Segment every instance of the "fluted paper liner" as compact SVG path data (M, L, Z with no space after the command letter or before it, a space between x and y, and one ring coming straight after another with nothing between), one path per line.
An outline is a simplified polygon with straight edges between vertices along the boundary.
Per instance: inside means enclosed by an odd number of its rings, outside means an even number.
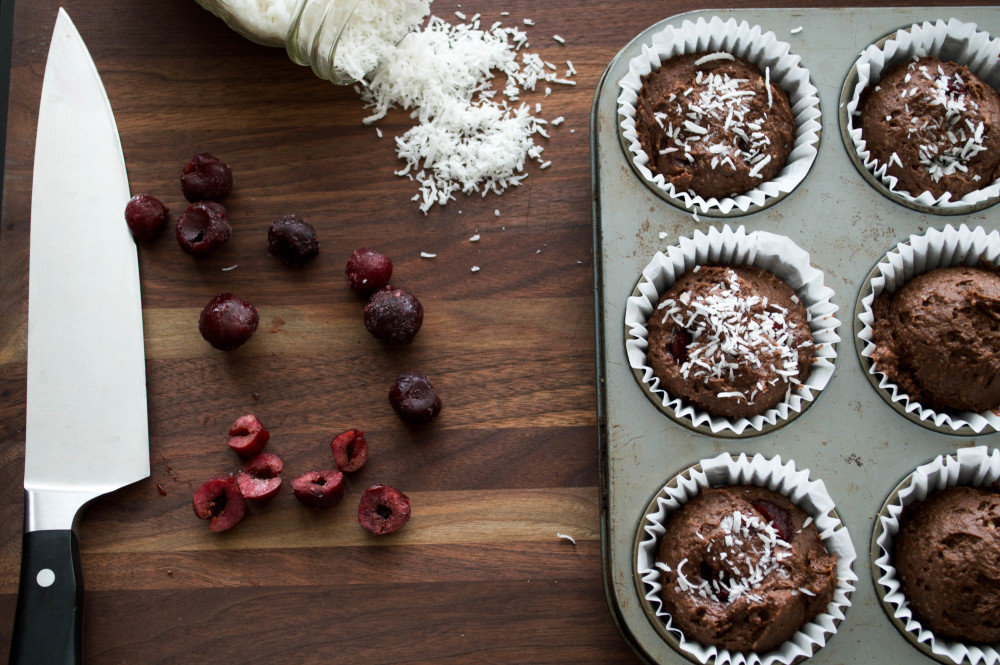
M900 243L878 263L869 282L871 293L862 297L858 314L860 326L858 337L864 345L859 354L869 361L876 347L873 340L873 322L872 303L883 291L892 292L913 277L937 268L959 265L975 266L985 262L1000 266L1000 233L995 230L988 232L981 227L969 230L964 224L957 228L947 224L943 229L932 229L921 235L911 235L908 241ZM946 433L952 433L967 428L978 434L1000 431L1000 415L992 410L981 412L939 412L924 406L904 392L883 373L874 362L869 362L868 374L878 377L877 386L889 400L896 403L907 413L918 419L921 425Z
M917 205L942 209L973 206L1000 195L1000 179L956 200L947 192L937 198L930 192L907 192L897 189L897 178L886 174L888 164L880 164L868 151L859 126L855 124L859 116L858 106L861 94L869 84L877 84L883 75L897 65L925 55L933 56L943 61L951 61L964 65L995 89L1000 90L1000 38L990 40L990 34L978 30L977 25L952 18L948 21L925 22L901 29L883 43L871 45L863 51L855 66L858 78L852 98L847 105L848 131L859 159L864 165L885 187L896 195Z
M828 383L833 373L837 350L839 320L834 316L838 308L831 300L834 291L825 285L823 273L809 263L809 254L786 237L765 231L746 233L742 225L734 231L725 225L721 230L711 226L706 234L698 230L689 238L681 238L678 244L656 254L644 269L637 287L638 294L629 298L626 304L625 322L627 330L626 350L630 366L642 374L642 387L678 420L715 433L728 430L739 436L748 428L759 431L800 413ZM788 398L762 414L748 418L733 419L713 416L688 404L680 398L668 394L647 362L648 336L647 321L655 310L659 297L684 273L704 263L741 264L753 265L771 272L793 289L807 311L814 342L814 358L809 379L791 390Z
M680 474L656 495L653 511L644 516L640 529L641 541L637 550L637 572L646 591L644 598L655 610L656 617L663 621L667 629L678 636L680 649L702 663L712 662L716 665L772 665L778 663L787 665L801 658L810 656L837 631L837 626L844 618L857 577L852 568L857 555L849 533L835 513L835 505L822 480L811 479L809 469L797 469L794 461L782 462L780 456L765 458L758 454L749 459L745 453L736 457L725 453L713 458L704 460ZM826 610L804 626L776 650L764 654L736 652L687 640L673 624L670 614L665 611L661 599L661 572L655 565L658 547L671 513L700 492L703 488L724 485L755 485L765 487L784 495L811 516L828 551L837 555L837 584L833 598Z
M726 21L714 16L710 21L700 18L695 22L685 20L680 27L669 26L651 36L651 43L642 45L642 54L630 60L628 73L621 79L618 106L622 136L629 146L630 157L636 169L650 186L663 192L683 207L708 213L714 209L724 215L734 211L745 213L753 206L764 206L768 200L789 193L804 179L816 158L822 125L818 91L809 79L809 72L800 65L801 58L790 53L790 45L777 39L772 31L762 32L762 28L732 19ZM763 72L769 67L770 80L787 93L796 125L795 143L784 168L772 179L745 193L732 197L706 199L677 189L660 174L654 175L647 166L649 159L639 143L635 125L636 106L642 85L641 77L660 67L663 62L673 57L687 53L724 51L755 64Z
M913 473L900 484L900 489L890 496L879 515L875 538L879 553L873 562L873 570L881 587L882 602L897 627L928 649L943 662L994 665L1000 662L999 646L976 643L967 644L948 638L938 637L916 620L902 591L894 564L894 541L900 530L900 516L906 506L923 500L934 491L956 486L987 486L1000 481L1000 450L978 446L960 449L952 455L940 455L933 460L916 468Z

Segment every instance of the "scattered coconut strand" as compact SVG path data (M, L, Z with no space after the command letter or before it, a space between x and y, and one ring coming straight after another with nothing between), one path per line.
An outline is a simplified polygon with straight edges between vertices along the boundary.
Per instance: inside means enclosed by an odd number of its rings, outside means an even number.
M576 540L571 536L566 534L560 533L556 533L556 536L563 539L569 540L572 544L576 545Z
M534 91L539 81L575 85L575 81L558 78L536 54L520 51L527 43L527 35L520 30L495 23L488 29L480 28L478 16L469 23L452 25L432 15L424 29L406 34L356 88L371 114L362 121L367 124L379 121L394 107L410 110L418 124L396 139L397 155L406 165L395 173L418 182L420 189L413 199L425 214L435 204L444 205L458 193L501 194L527 177L525 162L529 159L548 167L541 157L543 148L535 143L535 134L547 139L544 120L534 116L526 104L515 105L523 90ZM492 87L493 73L505 74L507 83L499 95Z

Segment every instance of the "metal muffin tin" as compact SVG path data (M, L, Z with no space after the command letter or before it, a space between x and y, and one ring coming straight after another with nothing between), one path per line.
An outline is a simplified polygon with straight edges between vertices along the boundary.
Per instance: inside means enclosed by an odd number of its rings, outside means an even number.
M875 519L887 496L913 469L940 454L970 445L1000 446L1000 435L945 434L919 426L889 406L869 381L853 345L855 301L873 266L901 240L950 223L996 228L1000 223L996 207L946 215L912 209L889 198L864 178L855 166L851 150L839 140L841 94L860 51L888 34L915 23L953 18L976 23L995 37L1000 35L1000 10L996 7L884 7L880 8L704 10L670 17L640 33L611 61L596 90L591 122L593 189L602 544L605 585L612 616L626 641L647 663L678 664L690 662L665 640L640 595L635 573L637 532L651 500L673 476L703 459L725 452L782 456L824 481L859 555L853 569L859 578L844 620L826 645L809 658L810 663L932 663L936 661L902 635L886 615L873 582L870 547ZM654 254L697 230L725 224L783 234L810 253L811 264L823 271L839 308L841 345L832 379L809 409L782 427L733 439L701 433L679 425L655 407L635 380L625 354L624 309L642 270ZM772 206L730 219L693 215L666 202L638 177L618 136L618 82L644 43L665 26L714 16L757 24L791 45L819 91L825 136L812 169L796 190Z

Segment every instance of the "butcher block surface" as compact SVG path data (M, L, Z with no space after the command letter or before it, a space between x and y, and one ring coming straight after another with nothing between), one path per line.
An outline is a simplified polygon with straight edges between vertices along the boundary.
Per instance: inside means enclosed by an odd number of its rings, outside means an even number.
M147 374L151 476L90 504L79 525L85 594L83 660L87 664L300 663L640 663L617 629L605 593L602 565L589 114L605 66L628 41L658 20L703 6L691 2L548 0L433 2L434 14L457 23L456 12L524 29L533 51L576 82L522 96L543 119L566 119L537 140L550 167L528 162L524 183L502 195L462 195L423 214L413 200L418 185L399 175L394 140L413 124L401 109L372 126L355 89L326 83L276 49L252 44L190 0L16 0L0 236L0 659L10 650L22 532L29 223L35 129L46 54L58 6L65 7L91 51L116 117L133 194L149 192L170 207L172 224L186 206L177 175L195 152L211 152L232 166L236 185L226 204L234 230L231 240L216 254L196 259L180 251L171 231L139 248ZM251 505L245 520L230 532L214 534L192 513L191 494L206 478L238 470L240 460L226 445L226 428L244 413L255 413L272 433L267 450L283 458L285 485L273 501ZM362 319L363 301L347 287L343 269L352 250L376 248L394 260L393 284L411 289L425 306L424 325L411 346L390 347L369 336ZM349 427L364 430L371 449L366 467L348 477L345 499L327 511L309 510L294 499L287 482L300 473L334 466L328 442ZM198 312L213 296L232 291L260 309L260 328L247 345L229 354L212 349L198 333ZM428 374L445 403L439 418L427 426L407 426L391 410L387 397L394 376L408 369ZM376 539L358 526L357 509L363 488L379 483L398 487L411 498L413 518L400 532ZM291 212L315 225L322 249L314 262L292 270L267 253L267 227Z

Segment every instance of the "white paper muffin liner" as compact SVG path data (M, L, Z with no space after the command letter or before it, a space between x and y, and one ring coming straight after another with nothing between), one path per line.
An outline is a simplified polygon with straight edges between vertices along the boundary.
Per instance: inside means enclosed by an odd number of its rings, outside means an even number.
M890 402L895 404L919 424L947 433L954 433L967 428L975 433L988 433L1000 431L1000 414L994 411L974 412L939 412L924 406L905 393L883 373L870 358L876 347L873 341L873 323L872 302L884 291L891 293L914 276L939 268L962 264L972 266L985 262L1000 266L1000 232L995 230L988 232L981 227L970 230L965 224L957 228L947 224L943 229L931 229L922 235L911 235L908 241L900 243L877 264L869 281L871 294L863 287L858 316L859 331L856 336L864 345L859 354L868 361L868 374L878 378L877 387Z
M942 455L919 467L899 485L899 490L890 496L879 515L878 527L875 532L875 544L878 549L873 566L885 608L898 628L943 661L947 659L957 664L964 663L994 665L1000 662L999 645L967 644L946 638L937 637L916 620L902 591L894 564L894 541L900 530L900 516L906 506L923 500L934 491L956 486L986 486L1000 481L1000 450L979 446L960 449L952 455Z
M745 232L743 225L734 230L725 225L721 230L711 226L706 233L695 231L692 237L680 239L678 244L656 254L643 270L637 288L638 294L629 298L626 304L625 323L627 329L626 350L630 366L642 374L641 382L652 398L679 421L715 434L727 431L739 436L749 428L758 432L800 413L828 383L833 373L840 338L837 333L840 321L834 316L838 308L831 300L834 291L825 285L823 272L810 265L809 254L786 237L764 231ZM807 311L814 342L814 360L808 380L791 391L788 398L762 414L748 418L733 419L713 416L688 404L680 398L669 395L647 361L648 337L647 321L655 310L660 296L684 273L704 263L739 264L753 265L771 272L793 289Z
M716 665L758 665L787 664L811 655L826 644L844 618L857 577L852 566L857 557L850 535L836 514L835 505L822 480L812 480L808 469L797 470L794 461L782 462L780 456L765 458L758 454L749 459L744 453L736 457L726 453L710 459L705 459L680 474L656 495L651 511L642 519L636 565L645 593L644 597L668 630L679 638L679 648L703 664L711 661ZM775 650L764 654L736 652L687 640L673 624L670 614L665 611L661 599L661 571L655 566L657 551L671 514L705 488L723 485L755 485L765 487L784 495L810 515L828 552L836 554L838 583L832 600L825 611L806 624L790 639Z
M1000 195L1000 179L956 200L947 192L936 198L929 192L912 193L897 189L897 179L885 173L889 165L879 163L868 150L860 128L855 124L859 117L858 106L861 94L870 83L877 84L883 75L897 65L925 55L967 66L974 73L995 89L1000 90L1000 38L990 40L990 34L977 30L977 25L952 18L948 21L924 22L900 30L882 43L871 45L863 51L855 66L858 78L852 98L847 104L848 132L858 157L866 168L889 190L902 199L917 205L930 208L944 209L975 206Z
M760 27L730 19L726 21L714 16L710 21L700 18L695 22L685 20L680 27L669 26L651 36L651 44L642 45L642 54L630 60L628 73L621 79L618 103L622 138L628 145L633 165L651 187L665 193L674 202L688 209L700 208L702 212L717 211L723 215L736 211L746 213L753 206L764 206L768 200L790 193L805 177L816 158L822 125L818 91L809 79L809 72L799 64L801 57L789 53L790 45L777 39L772 31L764 33ZM673 57L687 53L724 51L755 64L763 73L769 67L770 80L788 93L791 108L796 124L795 143L784 168L772 179L745 193L732 197L706 199L685 191L679 191L660 174L654 175L647 166L649 159L639 144L635 124L636 108L642 84L641 77L660 67L663 62Z

